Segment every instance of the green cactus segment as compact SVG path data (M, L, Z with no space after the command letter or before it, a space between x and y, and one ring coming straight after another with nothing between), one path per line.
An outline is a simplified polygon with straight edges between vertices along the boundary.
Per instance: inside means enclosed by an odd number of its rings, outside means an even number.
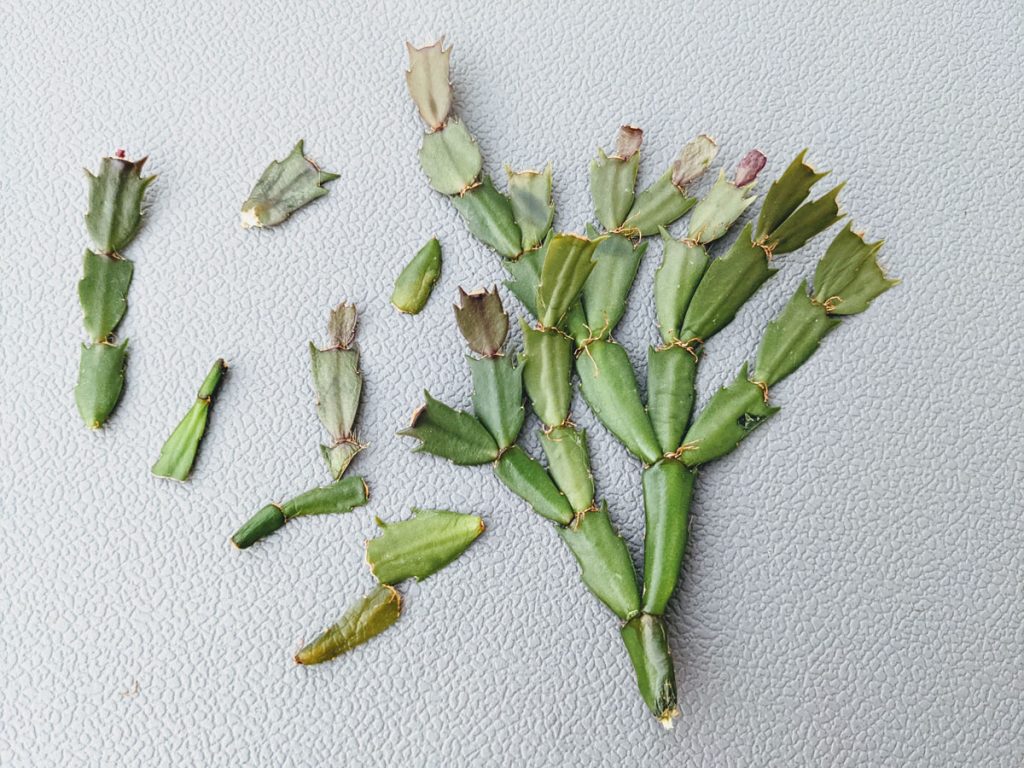
M331 437L330 445L320 445L321 453L333 478L337 480L342 477L353 459L364 447L355 436L353 430L360 403L363 379L359 366L359 351L353 347L357 321L357 310L355 306L343 302L332 310L328 323L328 333L332 346L322 350L310 343L311 368L314 389L317 397L317 413L322 425Z
M554 236L546 248L537 295L538 320L543 328L558 328L570 308L576 300L595 265L593 255L600 241L569 234L559 234Z
M872 301L900 281L887 278L877 262L877 257L883 242L866 243L862 235L852 231L852 225L847 225L835 238L818 264L814 277L814 301L827 306L830 315L852 315L865 311Z
M500 355L509 332L509 322L496 287L489 290L466 292L460 287L460 304L454 306L457 325L471 350L482 357L494 357Z
M440 40L431 45L417 48L406 42L410 65L405 77L410 95L415 103L422 119L428 128L433 131L443 128L450 114L453 102L450 81L450 62L451 46L444 48Z
M473 386L473 407L475 415L491 434L501 451L508 449L516 440L521 430L525 416L525 408L523 402L522 366L515 366L509 357L487 357L478 359L469 357L468 362L471 371Z
M524 339L523 368L523 384L535 411L543 423L549 427L554 427L563 423L568 417L571 401L570 379L572 364L572 340L556 332L531 329L521 320Z
M802 247L812 238L830 227L844 217L838 201L838 196L844 184L840 184L818 199L803 205L777 228L758 242L775 256L792 252Z
M758 351L753 379L770 387L792 373L816 351L822 339L842 321L829 317L822 304L815 303L807 293L807 286L805 280L800 285L780 315L767 326Z
M401 600L397 591L389 585L378 585L367 595L350 607L338 622L300 650L295 657L296 664L311 665L326 662L351 650L380 634L398 621L401 611Z
M510 277L504 284L520 301L531 315L536 317L538 313L537 306L537 287L540 281L542 269L547 247L553 236L549 235L544 244L535 250L526 252L516 260L505 260L504 265Z
M106 421L119 401L124 385L124 374L128 341L126 340L119 345L103 343L99 343L89 346L81 345L79 376L75 391L76 404L80 415L87 427L94 429L100 428Z
M558 529L559 534L574 555L581 569L581 579L591 592L617 616L625 622L640 611L640 598L632 562L624 540L615 532L605 503L598 509L592 509L579 516L575 525Z
M412 518L394 523L377 522L384 532L366 543L366 559L371 571L381 584L395 585L410 578L422 581L458 558L484 530L483 520L477 516L442 510L427 510L414 508Z
M647 236L657 233L661 227L666 227L686 214L696 204L697 199L679 188L672 182L672 172L670 169L638 195L627 217L618 230L625 233Z
M677 339L683 320L692 298L707 269L709 259L706 250L699 244L681 242L673 238L662 227L663 259L654 276L654 294L656 315L661 337L666 344L671 343Z
M579 376L581 393L603 425L618 438L631 453L642 461L649 464L658 460L662 453L650 420L641 400L633 368L623 347L612 341L595 341L586 345L580 352L576 361L576 369Z
M391 302L399 311L409 314L417 314L424 308L441 273L442 255L440 243L435 237L426 243L403 269L397 278L391 297Z
M262 539L270 535L284 526L287 521L279 505L269 504L264 507L239 528L231 539L233 545L239 549L246 549Z
M725 255L712 262L694 293L683 322L682 338L686 340L695 339L705 341L732 321L738 311L760 286L775 273L762 249L752 243L750 238L752 225L747 223L737 240Z
M113 332L125 314L127 306L127 293L133 274L133 264L128 260L86 250L83 259L83 276L78 284L78 293L84 316L84 325L87 333L93 343L105 341Z
M689 512L696 472L675 459L667 458L645 469L642 481L645 513L645 533L643 596L643 612L661 616L677 584L687 542Z
M674 668L665 627L660 617L641 613L624 624L620 631L634 668L639 689L646 705L662 725L667 729L672 727L674 719L679 717Z
M241 221L243 228L260 227L273 227L283 222L297 210L328 193L323 185L338 178L338 174L325 172L304 155L304 143L301 139L285 159L271 162L254 186L241 210Z
M329 514L346 513L366 504L369 498L369 489L362 477L352 476L323 487L312 489L301 494L281 505L282 512L287 519L292 519L297 517Z
M640 262L647 247L646 241L634 246L630 240L620 235L610 235L600 241L593 255L595 265L583 288L582 301L589 339L606 339L618 324L625 312L627 297L635 279Z
M482 167L482 156L477 143L461 121L453 119L443 129L425 135L419 153L420 164L427 177L432 188L438 192L449 195L458 195L472 187L479 177Z
M617 135L615 152L609 156L602 149L598 149L598 156L590 163L590 189L597 219L605 230L614 231L620 227L633 206L643 132L635 126L621 126Z
M475 417L467 413L453 409L432 397L429 392L425 392L426 403L414 413L410 427L397 434L418 439L421 443L415 450L445 458L458 465L476 465L490 463L498 457L499 449L494 439L484 425Z
M695 381L698 362L696 357L687 349L677 345L659 349L649 348L648 357L648 393L647 412L662 454L674 452L681 443L691 416L695 394Z
M509 198L495 188L489 176L484 176L480 182L460 195L451 197L453 204L463 217L470 232L479 240L490 247L503 257L509 259L516 259L522 251L520 229L516 223Z
M343 476L353 460L363 449L364 445L351 438L330 446L324 445L320 446L321 455L332 477L337 480Z
M680 460L689 467L695 467L729 454L751 432L779 410L766 402L766 390L748 378L746 364L744 364L736 380L728 386L718 390L703 409L686 434L680 450Z
M205 432L213 396L227 368L225 361L219 358L213 365L200 388L194 403L163 446L157 461L152 468L153 475L182 481L186 481L192 469L199 445Z
M510 201L516 221L521 231L521 245L524 252L537 248L545 239L550 231L554 215L554 206L552 198L552 167L550 162L542 172L526 171L515 173L508 169L508 184Z
M560 525L569 525L573 520L574 512L566 497L561 493L549 474L540 463L531 457L518 446L513 446L503 453L495 465L495 473L499 480L514 493L528 503L537 514Z
M594 502L594 482L590 467L586 436L585 432L568 426L562 426L541 432L541 444L548 462L550 474L558 488L568 501L573 511L578 514L592 507Z
M689 238L700 243L710 243L722 237L732 225L755 200L756 196L746 196L746 192L753 187L753 183L740 187L726 180L723 170L709 193L696 205L690 218L688 233Z
M777 229L808 197L811 189L818 181L827 176L828 172L817 172L804 161L807 150L805 149L795 158L785 171L771 186L763 201L757 224L756 235L759 239Z
M142 217L142 200L146 189L155 180L156 176L142 177L142 171L146 158L134 162L120 157L108 157L101 160L99 172L94 175L86 171L89 187L89 207L85 217L86 227L96 249L102 254L108 255L121 252L135 236L140 226Z

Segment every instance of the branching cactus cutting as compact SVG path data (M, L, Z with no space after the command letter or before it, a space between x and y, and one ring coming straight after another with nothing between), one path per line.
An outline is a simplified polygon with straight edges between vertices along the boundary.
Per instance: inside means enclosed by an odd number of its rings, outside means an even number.
M267 228L281 224L297 210L327 194L328 190L324 185L339 178L338 174L325 171L304 154L304 143L301 139L285 159L271 162L257 181L241 209L241 224L243 228Z
M75 395L78 411L86 426L95 429L102 427L118 403L123 389L128 341L117 343L113 335L127 310L127 294L133 273L133 263L125 258L123 252L136 235L142 222L142 203L145 191L156 177L141 175L146 158L136 161L126 159L124 151L119 150L113 157L102 158L97 174L86 172L89 184L89 207L84 219L94 248L84 251L83 275L78 285L78 294L90 343L81 345L79 374Z

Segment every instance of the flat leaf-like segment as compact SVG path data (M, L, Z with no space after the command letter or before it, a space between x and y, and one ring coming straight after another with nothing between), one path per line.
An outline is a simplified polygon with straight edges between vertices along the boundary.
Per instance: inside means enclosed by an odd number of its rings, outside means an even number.
M687 542L690 506L696 473L677 460L668 458L645 469L642 482L645 514L643 612L661 616L676 586Z
M499 480L514 493L528 503L537 514L560 525L567 525L573 520L573 511L568 501L558 488L549 474L540 463L531 457L518 446L514 445L505 452L495 464L495 473Z
M523 367L523 380L526 391L538 416L545 425L552 428L561 424L568 418L571 399L570 379L572 364L572 340L555 331L543 331L530 328L521 321L524 340Z
M205 433L212 399L227 367L223 359L218 359L213 365L200 388L195 401L162 447L158 459L152 468L153 475L183 481L187 480L193 466L200 442Z
M661 349L650 348L648 354L648 394L647 411L662 454L674 452L680 445L691 415L695 396L694 385L698 361L690 351L680 346L672 346Z
M524 251L532 250L543 242L551 228L554 214L554 206L552 198L552 167L550 162L542 172L528 171L514 173L509 170L509 196L514 215L522 236L521 244Z
M629 239L619 235L610 235L600 240L593 254L594 266L582 289L582 302L590 335L594 338L607 338L619 323L625 311L628 294L634 282L641 259L647 248L647 242L640 243L635 247Z
M525 409L523 399L522 366L514 366L510 357L492 357L479 359L468 357L473 385L473 408L476 416L488 430L501 450L505 450L515 442L521 430L525 416Z
M783 379L794 371L816 351L821 341L840 321L829 317L823 305L813 302L807 292L807 284L803 281L779 316L768 324L759 347L753 379L771 386Z
M442 263L442 255L440 243L436 238L431 238L403 269L397 278L391 297L391 302L399 311L409 314L418 314L425 306L440 275Z
M495 188L489 176L484 176L480 183L463 193L452 198L453 204L463 217L470 232L476 237L506 259L516 259L522 251L521 242L521 233L515 219L509 199Z
M598 156L590 163L590 189L597 219L605 230L613 231L619 228L625 220L634 203L635 186L639 165L640 155L636 152L627 159L616 156L609 156L602 150L598 148Z
M620 632L634 668L640 693L649 709L665 728L671 728L673 720L680 714L677 704L674 667L666 631L662 619L645 613L638 615L622 626Z
M574 555L581 569L581 579L594 595L623 621L628 620L640 610L640 598L632 561L624 541L615 531L608 513L606 504L602 502L600 509L591 510L582 515L576 525L558 529L559 534Z
M580 351L576 361L576 367L580 380L580 389L583 396L603 425L618 438L631 453L645 463L650 464L658 460L662 453L649 418L641 400L633 368L626 352L622 346L612 341L599 340L590 343Z
M561 492L567 499L574 512L580 513L594 505L594 481L591 471L585 431L562 425L541 434L541 444L548 462L550 475Z
M728 386L720 389L715 393L686 434L680 460L689 467L696 467L730 453L752 431L780 409L765 402L765 390L747 378L747 364L744 364L737 379Z
M293 498L282 505L280 510L287 520L298 517L349 512L367 503L369 495L367 484L361 477L352 476L326 486L312 489Z
M802 247L812 238L843 218L838 200L838 196L844 184L840 184L818 199L805 204L787 218L781 225L764 237L763 243L775 256L792 252Z
M359 352L355 349L344 349L334 348L321 350L310 342L309 346L313 384L317 399L316 406L319 419L326 430L336 442L351 438L354 423L357 415L361 397L362 375L359 369Z
M496 288L467 293L460 288L460 304L454 307L457 325L471 350L484 357L493 357L499 354L506 340L509 329L509 321Z
M538 320L544 328L555 328L559 327L567 311L579 296L584 284L594 267L593 254L600 241L569 234L557 234L547 246L537 293Z
M114 157L108 157L101 160L99 172L95 175L86 171L89 187L89 207L85 217L86 227L96 249L103 254L118 253L125 248L137 233L142 219L142 201L146 188L155 180L155 176L143 177L141 173L146 157L136 162Z
M453 409L432 397L425 391L426 404L417 410L413 417L410 427L399 432L400 435L412 437L421 442L415 451L429 453L449 460L458 465L477 465L492 462L497 458L499 451L496 442L480 421L470 414Z
M694 293L705 273L708 263L708 254L702 245L682 242L673 238L662 227L663 259L655 274L654 281L654 294L656 315L660 333L664 343L670 343L677 339L684 317Z
M800 205L808 196L812 187L821 179L828 175L828 172L817 172L803 160L808 150L805 149L799 153L786 170L771 186L764 199L757 224L756 235L759 238L777 229Z
M425 134L419 153L420 164L427 177L432 188L442 194L453 195L460 194L475 183L482 169L482 157L477 143L461 121L454 119L446 127L433 133Z
M503 283L515 297L519 299L533 318L538 316L537 303L537 288L540 281L542 267L547 247L553 237L549 235L546 243L536 250L526 252L516 260L506 260L504 265L511 278Z
M380 523L384 532L366 543L366 559L371 571L380 583L394 585L411 578L422 581L458 558L484 530L483 520L478 516L443 510L414 509L412 518L394 523Z
M270 227L280 224L297 210L328 193L322 185L338 178L337 174L325 172L305 157L303 147L304 143L301 139L285 159L271 162L253 188L248 198L242 205L242 227Z
M852 225L848 224L835 238L818 264L814 278L815 300L823 304L828 303L830 315L852 315L865 311L876 297L900 282L887 278L878 263L876 258L884 242L866 243L862 235L852 231Z
M127 339L119 345L100 343L89 346L81 345L79 376L75 391L76 404L80 415L87 427L97 429L103 425L120 399L124 384L124 373L126 361Z
M84 324L86 331L93 342L105 341L115 329L125 314L127 303L127 293L133 274L133 265L130 261L86 250L83 259L83 275L78 284L79 299L84 315Z
M309 665L325 662L345 653L375 637L397 622L401 611L401 601L398 592L390 586L378 585L367 595L352 605L338 622L300 650L294 658L298 664Z
M703 244L707 244L721 238L755 200L755 196L746 196L746 192L752 187L752 183L744 187L738 187L726 180L723 170L709 192L695 207L689 222L688 235L689 239Z
M450 81L450 61L451 45L446 50L441 39L431 45L417 48L406 42L409 59L409 69L405 75L409 92L425 124L432 130L437 130L443 127L450 113L452 105L452 95Z
M662 227L666 227L686 214L698 200L675 185L672 180L673 171L670 169L638 195L627 217L618 230L628 234L637 233L644 236L655 234Z
M705 341L731 322L740 308L776 270L770 268L768 260L763 250L751 242L752 225L748 223L734 244L725 255L712 261L694 294L684 319L682 337L686 340L696 338Z

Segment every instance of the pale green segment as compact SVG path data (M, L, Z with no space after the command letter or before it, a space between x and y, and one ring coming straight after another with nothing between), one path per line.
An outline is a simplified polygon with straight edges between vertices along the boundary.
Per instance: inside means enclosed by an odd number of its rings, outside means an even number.
M575 526L559 528L558 532L573 554L581 568L581 579L594 595L622 620L628 620L640 610L640 598L632 561L624 541L615 531L610 520L606 505L602 502L600 509L586 512Z
M621 345L611 341L594 341L582 349L576 360L576 368L579 375L581 393L602 424L635 456L648 465L660 459L661 451L651 423L640 397L634 372L626 352Z
M418 48L406 43L409 56L409 69L406 73L406 80L409 91L423 120L429 128L437 130L443 126L449 115L452 104L452 91L450 81L450 60L451 46L444 48L440 40L431 45Z
M672 169L668 169L665 174L638 195L626 219L618 229L627 234L637 233L643 236L652 235L662 227L666 227L683 216L693 207L697 200L676 186L672 181Z
M146 188L155 180L156 176L142 177L141 172L145 159L135 162L119 158L102 158L99 171L95 176L87 172L89 187L89 207L85 217L86 227L96 249L103 254L117 253L124 249L137 233L142 219L141 205Z
M493 437L478 419L467 413L453 409L430 396L429 392L425 392L426 404L415 413L410 427L400 431L399 435L413 437L421 442L416 451L429 453L449 460L458 465L477 465L492 462L498 457L499 449Z
M788 216L794 212L807 197L815 183L826 176L828 172L818 173L803 161L807 151L805 148L792 162L785 171L771 186L764 199L757 224L756 234L759 238L777 228Z
M805 280L800 285L780 315L767 326L758 351L753 379L770 386L780 381L793 372L816 351L821 341L840 321L828 316L824 307L820 304L813 302L807 292L807 286Z
M605 230L614 231L620 227L633 206L636 180L639 166L640 154L635 152L628 160L615 156L609 157L602 149L598 149L598 157L590 162L590 189L597 219Z
M378 522L384 532L366 543L366 559L372 573L381 583L394 585L411 578L422 581L458 558L485 529L481 517L444 510L413 509L413 518L393 523Z
M673 720L679 716L674 667L664 624L660 617L644 613L636 616L621 627L620 633L633 665L641 695L652 714L666 727L670 727Z
M528 171L514 173L509 170L509 195L512 208L522 236L522 250L527 251L532 250L542 243L551 229L554 213L554 206L552 198L552 167L550 162L542 172Z
M162 447L158 459L152 468L153 475L182 481L186 481L192 469L199 445L205 432L213 395L226 369L226 363L219 358L213 365L200 388L195 401Z
M688 238L696 242L707 244L721 238L755 200L755 196L744 196L753 184L740 188L726 180L723 170L709 192L694 208L689 221Z
M590 467L589 455L585 431L562 425L540 434L541 444L548 462L550 474L559 489L569 502L574 512L580 513L594 505L594 482Z
M353 440L344 442L331 446L320 445L321 453L332 477L336 480L341 478L356 455L362 450L364 446Z
M829 304L829 315L852 315L865 311L872 301L900 281L887 278L877 262L877 257L883 242L866 243L861 235L852 231L852 225L848 224L835 238L818 264L814 275L815 301Z
M662 227L663 259L655 274L654 285L655 310L661 336L665 343L670 343L678 338L682 322L694 293L705 273L708 263L708 254L702 245L681 242L673 238Z
M463 217L470 232L476 237L506 259L516 259L522 251L520 229L516 223L509 199L495 188L489 176L484 176L480 183L460 195L452 197L453 204Z
M550 475L539 462L531 457L516 444L503 453L494 466L495 473L499 480L514 493L528 503L537 514L561 525L567 525L573 520L573 510L564 495L560 492Z
M566 313L579 296L584 284L594 268L593 254L600 241L569 234L557 234L547 246L537 292L538 321L546 328L558 328Z
M500 449L504 450L513 444L518 437L525 417L522 377L523 367L514 365L510 357L500 356L485 358L467 357L473 381L473 406L475 415L488 430Z
M504 284L523 304L529 313L534 317L538 316L537 303L537 288L540 281L542 267L547 247L547 243L535 250L527 252L517 259L505 261L505 267L511 277ZM547 241L549 245L551 238L550 234Z
M837 197L845 184L840 184L818 199L804 204L792 214L778 227L766 236L765 243L772 251L775 256L792 252L802 247L812 238L843 218Z
M89 346L81 345L79 376L75 391L76 404L80 415L87 427L97 429L103 425L118 403L123 389L127 344L127 339L119 345L100 343Z
M303 141L300 140L285 159L271 162L257 182L242 207L242 223L244 227L271 227L281 223L297 210L328 193L322 185L338 178L338 175L320 170L304 156Z
M685 448L680 458L688 467L695 467L721 457L729 453L752 431L780 409L766 403L764 390L747 378L747 364L744 364L739 375L733 383L717 391L701 412L686 434L683 441Z
M133 274L133 264L129 261L86 250L83 259L83 276L78 284L78 293L84 316L84 324L86 331L93 342L104 341L115 329L125 314L127 303L127 293Z
M336 442L351 437L360 402L362 383L362 377L359 367L359 352L355 349L337 349L320 350L310 342L311 367L313 384L317 397L317 413L323 426Z
M530 328L521 320L524 342L523 382L526 391L538 416L545 425L552 427L562 424L568 417L571 399L570 379L572 363L572 341L556 331L541 331Z
M659 349L650 348L648 354L647 411L662 453L671 453L678 448L690 420L695 394L694 385L698 361L689 350L677 345Z
M442 255L440 243L435 237L425 244L404 268L397 278L390 302L400 311L409 314L417 314L424 308L440 275L442 263Z
M419 153L419 160L432 188L441 193L449 195L459 194L475 183L482 169L482 158L478 145L461 121L453 119L442 129L432 133L425 134Z
M739 309L776 270L771 269L764 251L750 242L752 225L748 223L734 244L725 255L712 261L694 294L684 318L682 336L684 340L697 339L706 341L733 320Z
M326 486L312 489L301 494L284 503L281 507L282 514L287 519L298 517L349 512L367 503L369 497L368 487L362 477L353 476L338 481Z
M294 658L297 663L307 665L322 663L337 657L368 641L396 623L401 613L401 600L396 590L389 586L378 585L374 590L351 606L338 622L300 650Z
M647 248L647 243L640 243L635 247L629 239L619 235L611 235L600 241L593 254L595 265L582 290L582 301L589 333L594 338L607 338L619 323L625 311L628 294L634 282L641 259Z

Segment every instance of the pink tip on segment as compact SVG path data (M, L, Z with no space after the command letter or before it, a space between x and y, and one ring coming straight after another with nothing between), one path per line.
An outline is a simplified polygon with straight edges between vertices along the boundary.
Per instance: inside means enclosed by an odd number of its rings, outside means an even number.
M766 156L758 150L754 149L746 154L737 167L734 184L738 187L744 187L754 182L760 172L764 167L767 161Z
M123 159L127 156L124 149L117 149L115 152L115 157L119 159Z

